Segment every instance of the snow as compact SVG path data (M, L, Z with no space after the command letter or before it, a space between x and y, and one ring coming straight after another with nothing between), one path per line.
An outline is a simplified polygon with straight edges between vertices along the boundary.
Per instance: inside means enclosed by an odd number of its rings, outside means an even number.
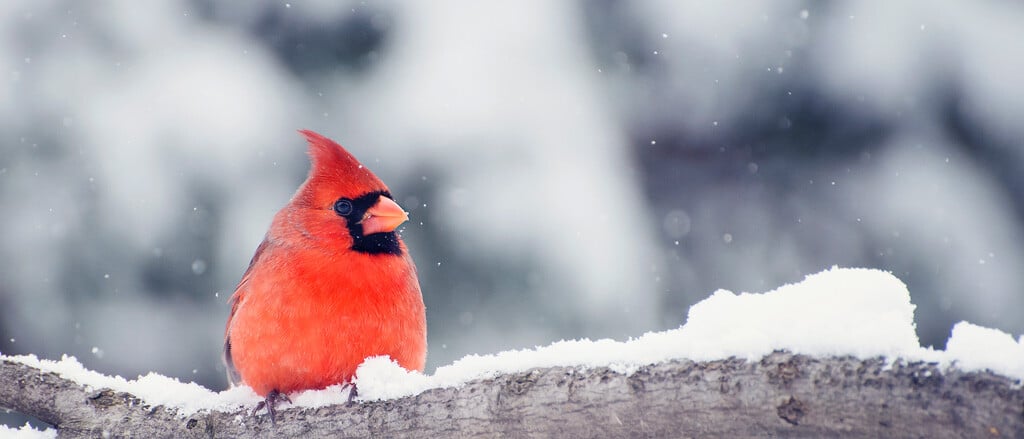
M681 358L703 361L734 357L755 360L778 349L816 356L896 357L932 360L936 355L920 347L914 328L912 303L906 286L893 275L877 270L834 268L805 278L803 282L784 286L764 294L736 294L722 289L691 308L685 325L675 330L649 333L638 338L622 342L607 339L562 341L540 348L503 352L493 355L471 355L438 369L430 376L404 371L395 364L381 359L369 359L356 371L360 398L371 400L408 396L430 388L457 386L469 381L533 368L559 366L608 367L628 375L641 366Z
M82 384L92 389L109 388L116 391L130 393L142 399L146 404L154 406L162 405L177 408L180 415L186 416L202 410L215 410L228 411L243 406L255 405L260 399L249 387L238 387L215 393L195 383L183 383L179 380L154 373L150 373L133 380L128 380L119 376L108 376L86 369L75 357L65 356L59 361L40 359L33 355L21 355L19 356L0 356L0 358L17 362L58 374L62 377Z
M456 387L473 380L542 367L569 366L588 368L607 367L628 375L642 366L680 358L701 361L735 357L754 361L774 351L783 350L819 357L851 355L862 358L882 356L890 360L926 361L965 371L990 370L1017 380L1024 380L1024 335L1016 340L1004 332L963 322L954 327L945 351L921 347L915 332L913 307L907 287L892 274L874 269L833 268L763 294L740 293L719 290L690 309L686 323L678 329L650 333L623 342L607 339L558 341L547 346L485 355L469 355L428 375L405 370L386 357L370 357L358 368L355 381L359 389L358 400L383 400L413 395L431 388ZM193 384L152 373L133 380L110 377L86 369L72 356L56 361L40 360L33 356L2 357L50 371L93 388L106 387L135 394L148 404L176 407L183 416L203 410L232 410L256 405L260 398L246 386L217 393ZM291 396L296 406L316 407L348 401L348 388L339 385Z
M53 439L57 437L57 429L49 429L37 430L28 424L26 423L25 425L19 428L11 428L0 424L0 437L11 439Z
M950 357L955 359L959 368L967 370L978 370L987 369L1000 374L1024 380L1024 334L1016 341L1008 334L998 330L979 326L966 322L960 322L953 327L952 334L945 352Z

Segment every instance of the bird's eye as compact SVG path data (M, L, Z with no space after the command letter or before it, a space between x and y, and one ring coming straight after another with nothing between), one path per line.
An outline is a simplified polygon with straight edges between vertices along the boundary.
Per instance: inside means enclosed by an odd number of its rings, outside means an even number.
M335 202L334 206L334 210L337 214L341 216L345 216L351 214L353 210L353 205L350 199L342 198Z

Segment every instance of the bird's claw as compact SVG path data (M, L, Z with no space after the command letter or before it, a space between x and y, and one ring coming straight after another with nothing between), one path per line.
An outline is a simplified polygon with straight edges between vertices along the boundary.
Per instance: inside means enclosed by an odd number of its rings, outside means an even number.
M350 404L358 395L357 387L354 383L350 382L343 383L342 389L346 388L350 389L347 400Z
M276 390L273 390L268 393L264 400L259 402L253 411L252 416L255 416L261 409L266 408L270 418L272 425L276 425L276 405L282 401L293 403L288 396Z

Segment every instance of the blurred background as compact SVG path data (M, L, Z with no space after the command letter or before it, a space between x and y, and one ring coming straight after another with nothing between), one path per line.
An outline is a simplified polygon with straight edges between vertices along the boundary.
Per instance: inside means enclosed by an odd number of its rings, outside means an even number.
M719 288L760 293L835 265L888 269L910 286L921 344L942 348L954 322L965 320L1020 335L1024 322L1024 5L1014 1L864 3L689 1L356 2L335 0L254 2L13 0L0 7L0 353L77 356L88 368L129 377L152 371L220 390L227 386L219 356L229 297L276 210L286 203L309 169L299 128L315 129L343 144L381 177L413 218L402 231L418 265L429 317L429 372L467 354L543 345L564 338L626 338L683 324L688 307Z

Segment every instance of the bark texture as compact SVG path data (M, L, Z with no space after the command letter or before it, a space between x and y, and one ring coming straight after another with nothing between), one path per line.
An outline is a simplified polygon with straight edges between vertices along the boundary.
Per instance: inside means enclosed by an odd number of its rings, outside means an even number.
M923 363L898 364L888 367L883 359L817 358L778 352L753 363L735 359L705 362L681 360L648 366L629 376L606 369L555 368L541 369L471 382L460 388L430 390L415 396L383 402L352 403L316 409L281 406L275 426L264 416L252 417L246 412L210 412L184 417L169 408L149 406L132 395L105 390L91 391L56 375L6 360L0 363L0 406L36 417L57 427L60 437L237 437L698 437L706 438L783 437L1024 438L1024 389L1019 382L987 372L940 371L935 365Z

